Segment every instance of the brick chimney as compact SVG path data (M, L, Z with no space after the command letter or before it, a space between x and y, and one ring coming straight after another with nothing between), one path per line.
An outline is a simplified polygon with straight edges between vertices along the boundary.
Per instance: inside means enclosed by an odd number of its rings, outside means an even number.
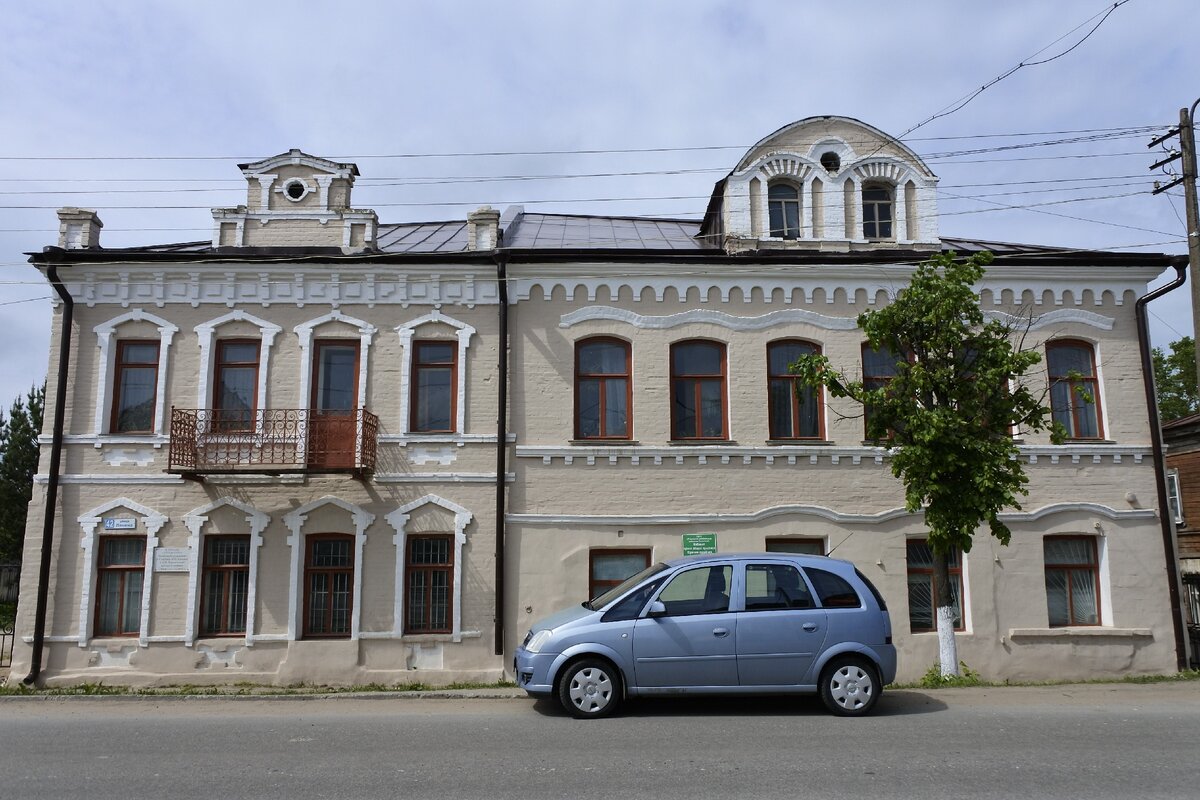
M500 212L488 206L483 206L468 215L467 220L467 250L490 250L499 246L499 226Z
M95 210L68 207L58 209L58 215L60 222L58 246L65 249L82 249L99 248L99 235L103 224Z

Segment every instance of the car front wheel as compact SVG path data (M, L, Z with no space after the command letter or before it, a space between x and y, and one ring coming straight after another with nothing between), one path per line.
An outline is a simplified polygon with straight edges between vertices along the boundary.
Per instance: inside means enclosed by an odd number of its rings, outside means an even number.
M568 665L559 681L558 698L564 709L577 718L589 719L607 716L615 711L620 702L621 692L620 676L612 665L598 659L584 659Z
M874 665L865 659L856 657L844 657L833 660L823 671L819 688L822 701L830 712L842 716L859 716L868 714L874 707L883 688Z

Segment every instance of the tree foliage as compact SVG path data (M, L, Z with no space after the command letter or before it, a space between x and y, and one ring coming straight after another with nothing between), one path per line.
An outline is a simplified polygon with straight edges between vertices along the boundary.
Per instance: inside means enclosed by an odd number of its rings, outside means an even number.
M32 494L33 480L38 467L39 449L37 440L42 428L45 390L44 386L30 390L25 398L19 398L13 403L7 416L0 410L0 562L19 561L23 547L27 510Z
M1169 345L1170 355L1165 354L1161 348L1154 348L1152 353L1155 383L1161 421L1165 422L1200 413L1200 390L1197 385L1195 353L1195 343L1192 337L1183 337Z

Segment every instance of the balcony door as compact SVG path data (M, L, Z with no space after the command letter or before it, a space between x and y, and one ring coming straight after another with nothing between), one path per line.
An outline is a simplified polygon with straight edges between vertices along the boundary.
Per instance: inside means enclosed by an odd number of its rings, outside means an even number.
M315 344L312 381L313 391L309 416L308 463L311 468L353 468L355 464L357 433L359 342L350 340L317 340Z

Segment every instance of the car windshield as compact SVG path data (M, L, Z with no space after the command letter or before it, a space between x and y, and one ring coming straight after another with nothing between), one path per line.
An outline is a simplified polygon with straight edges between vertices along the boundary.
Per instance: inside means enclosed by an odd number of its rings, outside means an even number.
M656 563L627 579L618 585L584 603L584 607L593 610L597 610L612 602L626 593L634 587L650 577L668 569L667 565L663 563Z

